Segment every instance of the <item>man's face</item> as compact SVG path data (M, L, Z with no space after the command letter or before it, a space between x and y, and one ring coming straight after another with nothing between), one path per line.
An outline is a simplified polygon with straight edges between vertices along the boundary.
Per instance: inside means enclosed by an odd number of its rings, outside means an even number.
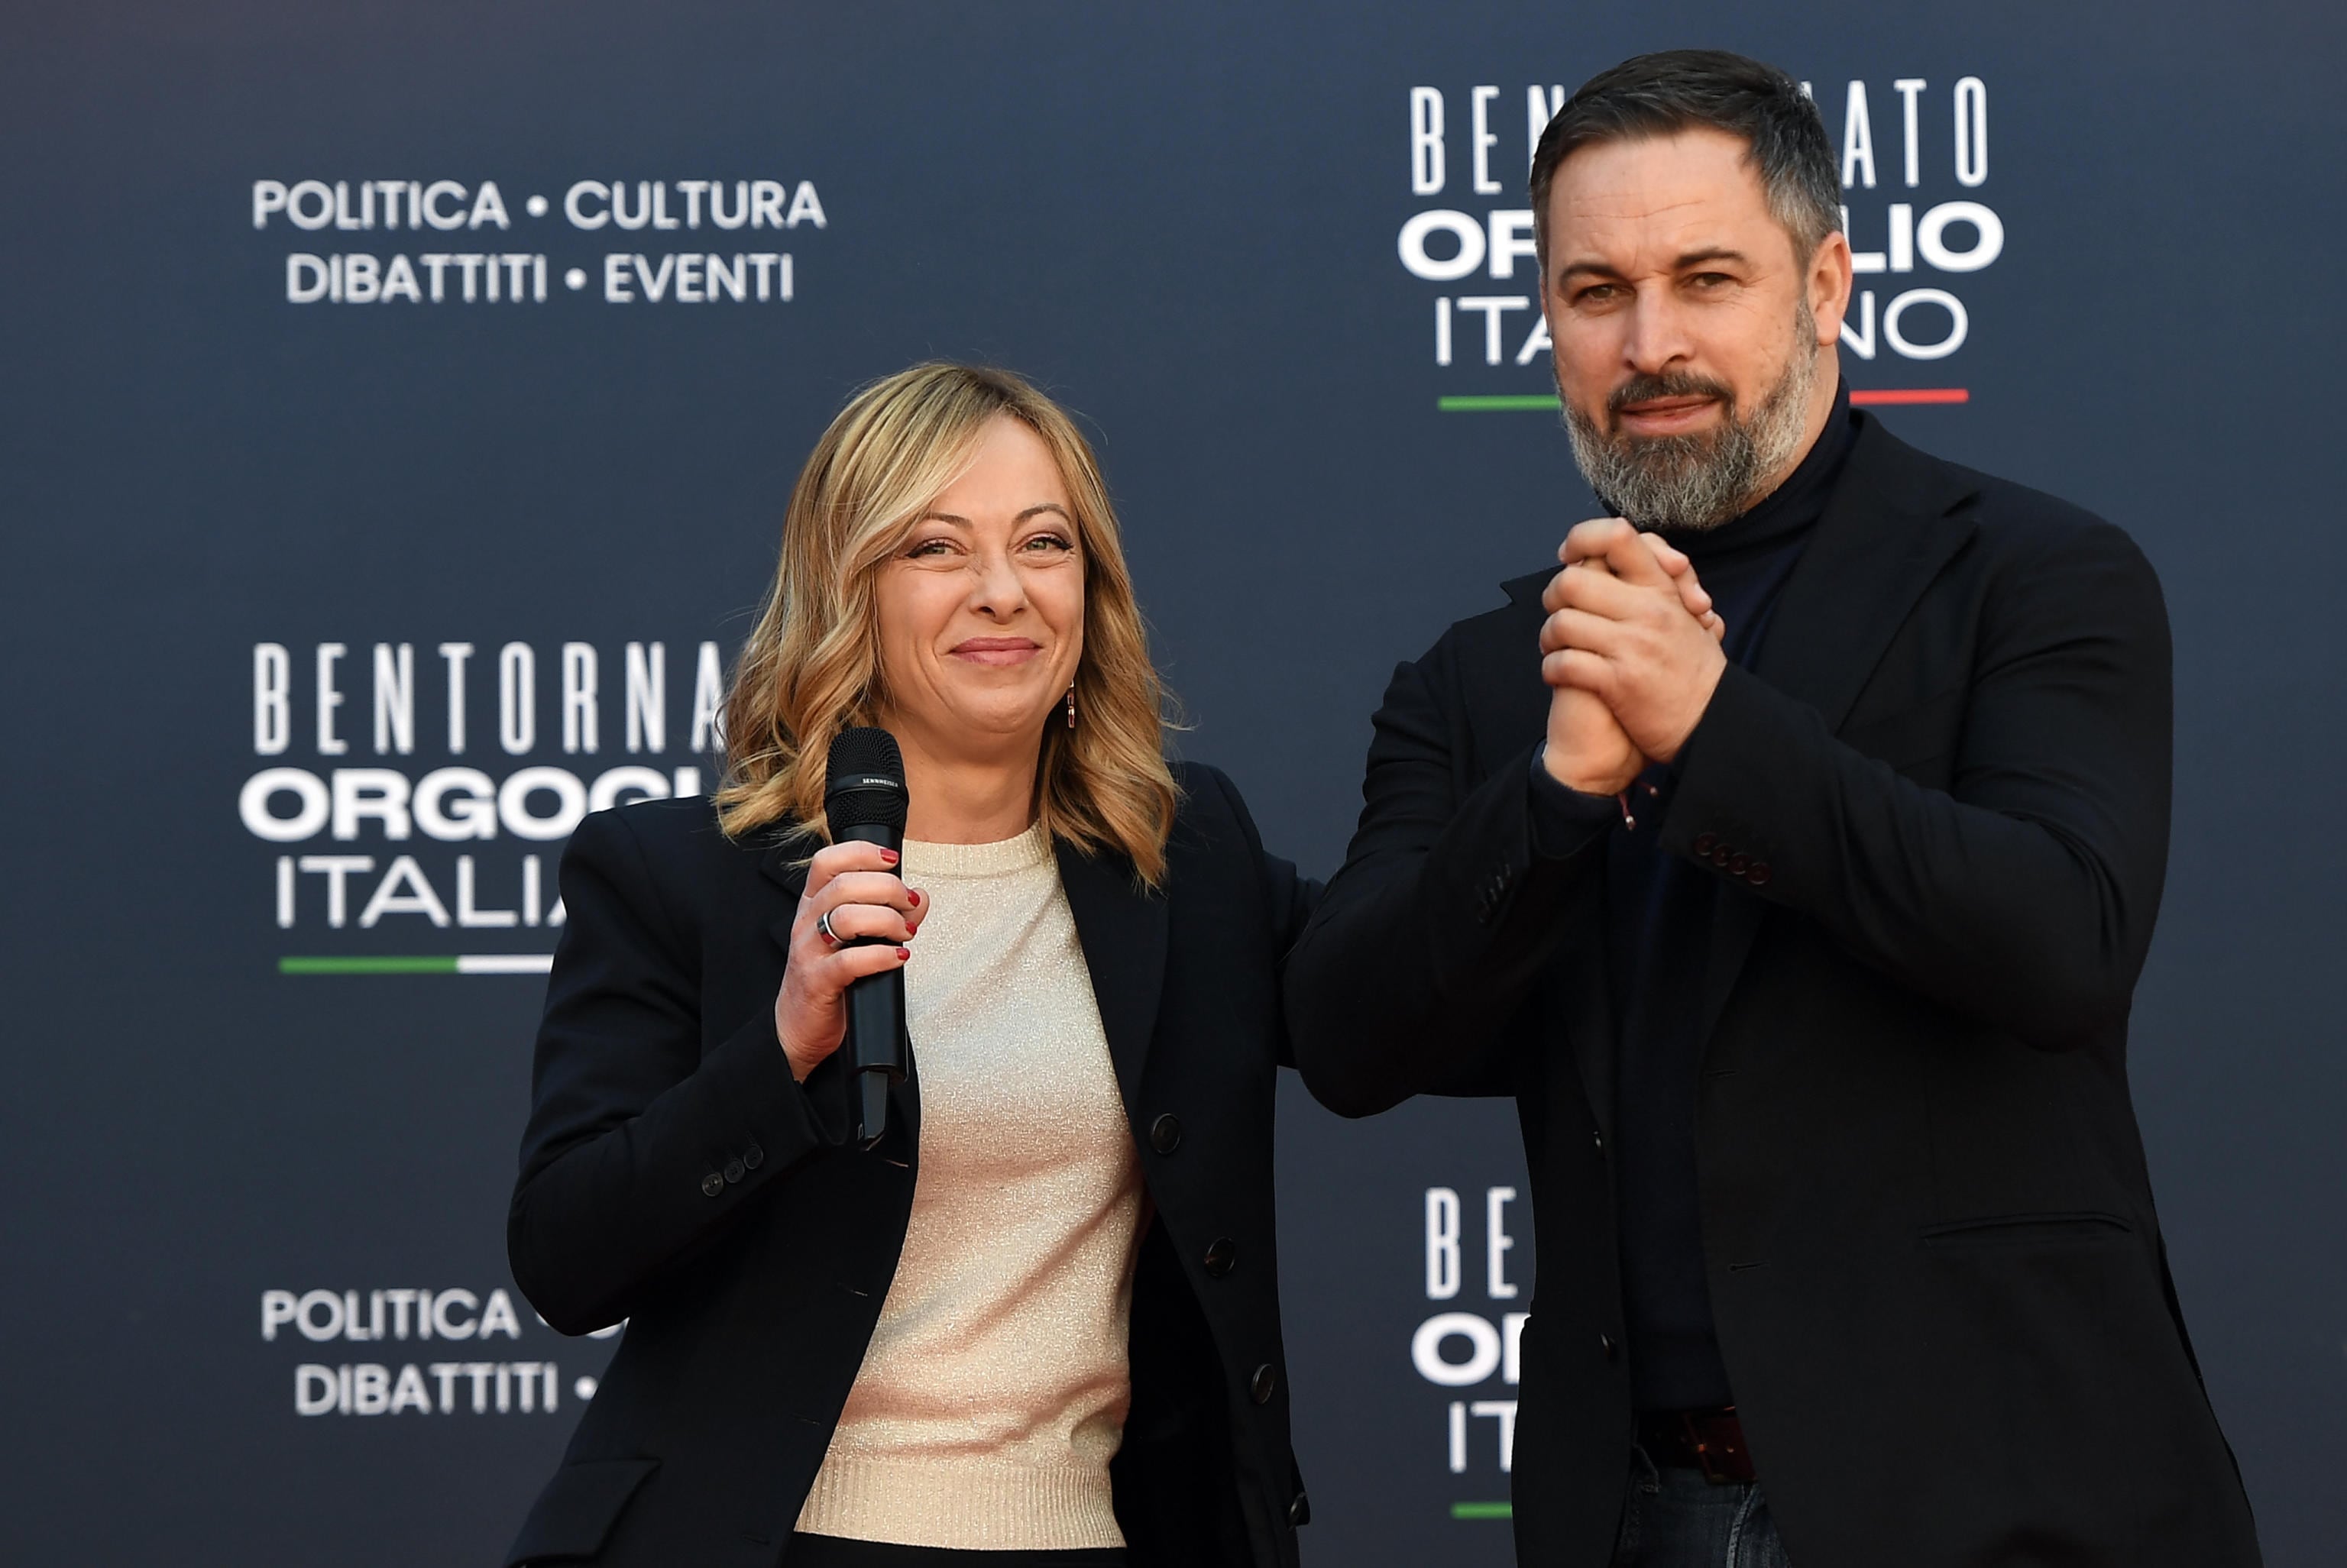
M1549 193L1543 300L1559 391L1579 461L1598 493L1643 524L1701 528L1728 520L1779 482L1809 444L1835 389L1817 376L1819 350L1833 342L1848 292L1847 244L1832 235L1814 258L1803 256L1773 212L1741 137L1708 128L1585 147L1557 168Z

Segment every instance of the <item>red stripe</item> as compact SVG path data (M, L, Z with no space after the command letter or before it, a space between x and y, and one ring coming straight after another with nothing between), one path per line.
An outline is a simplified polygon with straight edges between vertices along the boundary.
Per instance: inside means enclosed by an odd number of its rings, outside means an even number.
M1957 404L1969 402L1969 390L1964 388L1910 388L1897 389L1852 390L1850 401L1854 406L1925 404Z

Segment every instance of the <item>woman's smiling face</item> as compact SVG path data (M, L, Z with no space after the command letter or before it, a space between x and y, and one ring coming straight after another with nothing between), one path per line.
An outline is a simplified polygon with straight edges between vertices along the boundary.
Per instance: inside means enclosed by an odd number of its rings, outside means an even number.
M880 570L876 588L887 728L935 759L995 759L1033 746L1074 679L1082 647L1085 571L1073 507L1049 446L1020 419L1002 413L983 431L970 465L917 517L907 538Z

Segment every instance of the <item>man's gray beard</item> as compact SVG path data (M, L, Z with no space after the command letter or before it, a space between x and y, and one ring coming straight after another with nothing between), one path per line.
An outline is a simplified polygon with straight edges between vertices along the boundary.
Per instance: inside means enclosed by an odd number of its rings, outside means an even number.
M1812 314L1804 300L1797 317L1794 350L1779 380L1748 419L1738 422L1730 408L1720 428L1708 432L1646 438L1610 437L1559 393L1567 433L1578 465L1600 501L1643 528L1702 530L1718 526L1746 513L1765 495L1764 484L1796 456L1802 436L1819 353Z

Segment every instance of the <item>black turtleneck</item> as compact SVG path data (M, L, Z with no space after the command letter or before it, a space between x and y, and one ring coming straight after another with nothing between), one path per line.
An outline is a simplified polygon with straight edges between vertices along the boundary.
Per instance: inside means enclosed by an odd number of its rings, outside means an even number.
M1534 840L1544 853L1563 852L1585 844L1600 820L1612 821L1604 850L1608 970L1617 1025L1614 1164L1627 1340L1635 1404L1642 1410L1709 1409L1734 1403L1717 1340L1706 1278L1696 1166L1696 1102L1702 1048L1699 1009L1717 881L1658 848L1676 781L1672 767L1652 766L1633 790L1634 828L1624 828L1613 800L1569 791L1534 765ZM1688 556L1727 627L1723 649L1730 661L1748 669L1758 657L1774 609L1841 472L1853 435L1845 384L1818 440L1787 480L1744 515L1711 529L1662 533Z

